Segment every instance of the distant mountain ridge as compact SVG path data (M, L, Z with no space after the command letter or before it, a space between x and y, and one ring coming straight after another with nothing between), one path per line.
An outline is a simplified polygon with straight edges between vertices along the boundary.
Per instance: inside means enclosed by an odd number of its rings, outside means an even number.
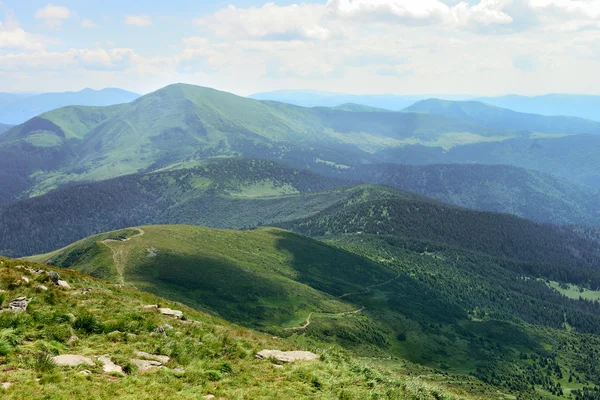
M0 123L0 134L1 134L5 132L12 127L12 125L8 125L6 124Z
M5 93L0 95L0 121L14 125L22 123L40 114L65 106L107 106L116 104L127 103L134 100L139 97L139 94L120 89L112 88L97 90L87 88L77 92L64 92L33 94L15 94Z
M497 106L511 109L515 111L545 115L560 115L577 117L600 121L600 95L553 94L529 97L527 96L511 95L496 97L485 97L477 98L476 100Z
M478 101L452 101L436 99L429 99L418 102L403 110L407 112L424 112L467 121L491 128L520 131L527 130L535 132L550 134L600 134L600 122L575 117L555 116L548 116L517 112L507 109L489 105Z

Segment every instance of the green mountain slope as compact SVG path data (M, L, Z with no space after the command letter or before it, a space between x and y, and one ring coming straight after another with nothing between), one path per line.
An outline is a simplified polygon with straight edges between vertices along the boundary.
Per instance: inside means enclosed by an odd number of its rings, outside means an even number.
M359 166L337 171L333 175L349 179L378 184L390 185L403 190L413 191L446 203L479 210L509 213L539 222L558 224L571 224L600 226L600 191L578 182L562 179L544 173L503 165L486 165L458 164L415 166L392 164L373 164Z
M314 399L365 398L369 396L390 397L401 399L434 398L455 399L502 398L491 387L473 379L445 376L430 370L418 372L424 378L410 377L374 362L360 361L334 348L323 349L313 348L320 356L318 360L276 366L271 360L257 360L254 354L265 349L294 350L299 348L289 342L240 327L174 302L138 291L130 285L119 286L71 271L59 270L60 277L68 282L70 289L58 287L46 273L55 269L27 262L2 258L0 264L0 353L1 360L0 395L5 400L33 398L86 399L113 398L137 400L161 397L172 399L224 398L253 398L272 399L291 398ZM162 367L143 371L135 366L134 360L159 355L167 358ZM86 357L90 363L71 367L57 365L53 357L71 355ZM155 309L148 309L145 305L158 305L182 311L184 317L180 319L162 315ZM25 312L9 311L9 302L22 296L31 299ZM102 355L123 369L123 373L102 371ZM164 335L156 332L158 327L163 327ZM465 394L470 385L472 395Z
M8 187L0 196L0 204L5 204L17 198L39 194L71 182L104 179L163 167L178 163L218 156L243 156L281 160L292 166L323 168L327 165L342 165L350 160L354 163L369 162L374 151L409 143L430 143L451 147L456 143L498 140L514 137L515 133L486 128L468 122L417 113L352 112L329 109L309 109L280 103L252 100L213 90L189 85L172 85L127 104L108 107L70 107L46 113L8 131L0 139L0 166Z
M282 166L270 161L245 159L220 159L210 161L194 168L164 171L151 174L125 176L110 180L67 187L41 196L14 203L0 209L0 254L12 256L23 256L52 250L96 233L144 224L166 224L181 223L226 228L246 228L300 218L318 212L345 198L352 189L341 189L353 183L334 178L328 178Z
M50 254L32 258L66 268L73 268L135 286L222 316L244 325L262 329L292 342L317 346L340 345L361 356L389 358L388 364L398 365L398 358L460 374L472 374L504 391L527 398L552 398L552 393L574 391L597 379L596 370L578 360L592 356L600 347L600 307L599 303L566 298L540 278L552 279L553 266L538 262L527 263L488 256L435 243L380 235L352 235L332 237L327 244L274 228L262 228L246 232L217 230L186 226L147 226L89 238ZM568 275L570 268L565 266L560 271Z
M403 111L408 112L423 112L472 122L480 125L503 130L530 131L549 134L600 134L600 122L573 117L557 116L549 116L521 113L507 109L497 107L475 101L451 101L435 99L429 99L418 102Z

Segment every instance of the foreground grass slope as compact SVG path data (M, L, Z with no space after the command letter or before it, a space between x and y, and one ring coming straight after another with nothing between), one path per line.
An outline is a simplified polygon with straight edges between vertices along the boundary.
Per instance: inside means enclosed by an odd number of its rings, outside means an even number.
M61 278L69 282L71 289L58 288L44 272L54 270L39 264L0 258L0 306L6 307L0 311L0 396L5 399L45 398L62 399L154 399L158 397L173 399L196 399L211 395L218 399L282 398L343 399L387 398L392 399L467 399L503 397L476 381L466 379L464 387L471 387L480 394L470 395L455 385L441 386L430 381L456 379L433 374L424 379L414 378L367 362L359 361L335 349L321 349L319 361L298 362L277 368L270 360L256 360L256 352L265 349L291 350L296 348L285 341L232 325L224 321L193 310L185 306L138 291L129 285L115 285L70 271L60 270ZM138 357L136 350L170 357L163 367L141 373L129 360ZM59 366L52 362L52 357L60 354L73 354L88 357L95 364L70 367ZM161 315L154 309L144 308L148 303L182 310L185 317L181 320ZM6 309L9 301L22 295L32 299L25 312L18 313ZM124 367L124 373L104 373L97 356L108 356L113 362ZM165 334L156 334L157 327L166 327Z
M502 390L530 398L549 398L562 392L580 396L579 390L600 381L600 377L588 363L579 363L578 357L592 357L600 348L600 307L598 303L564 297L543 279L564 282L573 277L552 265L486 256L480 253L427 241L388 236L359 234L332 236L326 244L279 229L265 228L249 231L228 231L186 226L146 226L93 237L52 253L32 259L105 277L115 282L123 282L212 313L246 326L257 328L303 346L341 346L360 356L387 360L390 365L402 365L404 360L462 375L470 374ZM583 271L575 267L571 274Z

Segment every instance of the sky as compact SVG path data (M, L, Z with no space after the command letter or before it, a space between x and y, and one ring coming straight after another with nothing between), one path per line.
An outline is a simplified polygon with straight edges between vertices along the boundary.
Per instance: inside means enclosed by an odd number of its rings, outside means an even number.
M75 0L0 0L0 92L42 92L114 87L145 93L175 82L193 83L243 95L264 91L287 89L305 89L349 93L440 94L497 95L512 93L531 95L550 93L600 93L600 0L314 0L310 1L218 0L105 0L101 1Z

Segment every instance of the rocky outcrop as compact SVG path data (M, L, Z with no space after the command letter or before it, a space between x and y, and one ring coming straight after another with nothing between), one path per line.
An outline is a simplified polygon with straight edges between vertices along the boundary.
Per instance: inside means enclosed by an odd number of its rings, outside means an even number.
M161 355L155 355L140 351L135 351L135 355L143 359L157 361L161 363L161 364L165 364L169 362L170 360L171 359L167 356Z
M84 364L91 366L95 366L94 362L89 358L79 355L74 355L66 354L64 355L56 356L52 358L55 364L61 366L76 366Z
M109 356L105 355L103 356L98 357L98 362L99 360L102 364L104 373L108 373L123 374L123 370L121 366L117 365L113 362Z
M149 360L131 359L131 363L137 368L138 372L146 372L154 368L161 368L162 366L161 362Z
M312 361L317 359L320 357L316 354L311 352L305 351L291 351L269 350L263 350L256 354L256 358L263 359L273 359L280 362L289 363L297 361Z
M19 297L17 298L12 300L9 304L8 309L16 312L23 312L27 310L28 305L31 301L33 299L29 298L23 297Z
M158 310L161 314L174 317L176 318L180 318L183 316L183 312L179 310L173 310L169 308L159 308Z

